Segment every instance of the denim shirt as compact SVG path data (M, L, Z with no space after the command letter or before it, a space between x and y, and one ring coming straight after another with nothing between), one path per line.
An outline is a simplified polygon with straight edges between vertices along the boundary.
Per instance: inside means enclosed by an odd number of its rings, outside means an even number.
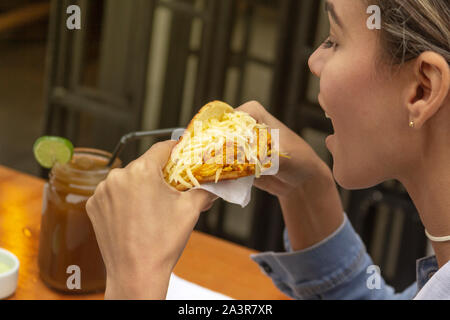
M282 292L295 299L307 300L324 299L340 299L351 300L355 299L394 300L427 299L450 299L450 262L439 270L435 256L421 259L417 261L417 281L402 292L396 293L392 287L386 284L380 273L379 268L375 266L366 249L361 239L355 231L346 215L343 224L331 235L316 245L301 251L293 252L288 239L286 229L284 233L284 245L287 252L281 253L268 252L250 255L251 257Z

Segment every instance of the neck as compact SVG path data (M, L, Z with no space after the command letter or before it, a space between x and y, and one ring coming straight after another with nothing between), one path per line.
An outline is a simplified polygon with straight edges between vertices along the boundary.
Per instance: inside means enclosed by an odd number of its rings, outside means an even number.
M427 231L435 237L450 236L450 172L449 168L450 156L441 150L441 152L434 152L432 157L422 159L420 164L416 164L414 170L411 170L409 176L403 179L399 179L403 184L407 190L417 209L423 224ZM450 241L441 243L431 242L440 268L444 266L450 259Z

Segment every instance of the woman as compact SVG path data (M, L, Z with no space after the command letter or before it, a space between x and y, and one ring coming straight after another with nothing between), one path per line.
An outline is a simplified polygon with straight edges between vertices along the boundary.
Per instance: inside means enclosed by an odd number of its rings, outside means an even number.
M333 123L335 134L327 139L327 146L334 158L333 172L318 157L307 143L272 116L256 102L250 102L239 108L272 127L280 129L280 148L290 153L291 159L280 159L280 172L275 176L265 176L255 182L257 187L279 197L286 226L286 253L263 253L252 257L282 291L296 299L450 299L450 242L445 236L450 235L450 95L450 3L445 0L422 0L412 1L390 0L329 0L327 4L331 27L330 36L310 58L309 65L312 72L320 78L319 102ZM196 190L182 194L170 189L162 180L161 169L168 157L174 142L166 142L155 146L143 157L122 170L114 170L87 204L108 272L106 298L165 298L170 274L179 257L201 211L207 209L215 199L204 191ZM347 189L369 188L392 178L402 182L415 204L437 256L420 261L418 282L401 293L396 293L380 279L379 285L370 285L367 270L373 263L345 215L335 182ZM381 8L381 30L370 30L367 26L367 7L374 4ZM154 208L152 213L144 208Z

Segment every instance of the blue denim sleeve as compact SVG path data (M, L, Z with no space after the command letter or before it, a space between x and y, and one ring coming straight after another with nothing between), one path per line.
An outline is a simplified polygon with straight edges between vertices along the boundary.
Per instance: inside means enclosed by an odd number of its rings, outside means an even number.
M365 300L411 300L417 293L417 283L413 284L401 293L396 293L392 287L387 285L379 273L379 268L374 265L361 239L355 231L346 215L345 221L332 235L312 247L294 253L290 246L286 230L285 231L285 247L287 252L281 253L268 252L251 255L251 257L282 292L295 299L308 300L324 299L341 300L354 300L358 299Z

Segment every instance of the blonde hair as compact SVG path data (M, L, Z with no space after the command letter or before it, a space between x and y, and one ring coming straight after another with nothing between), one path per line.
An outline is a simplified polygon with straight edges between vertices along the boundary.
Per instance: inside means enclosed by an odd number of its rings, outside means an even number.
M381 10L382 27L381 31L380 38L384 53L384 57L394 64L402 64L417 57L422 53L426 51L433 51L443 56L450 65L450 0L366 0L367 4L375 4L379 6Z

